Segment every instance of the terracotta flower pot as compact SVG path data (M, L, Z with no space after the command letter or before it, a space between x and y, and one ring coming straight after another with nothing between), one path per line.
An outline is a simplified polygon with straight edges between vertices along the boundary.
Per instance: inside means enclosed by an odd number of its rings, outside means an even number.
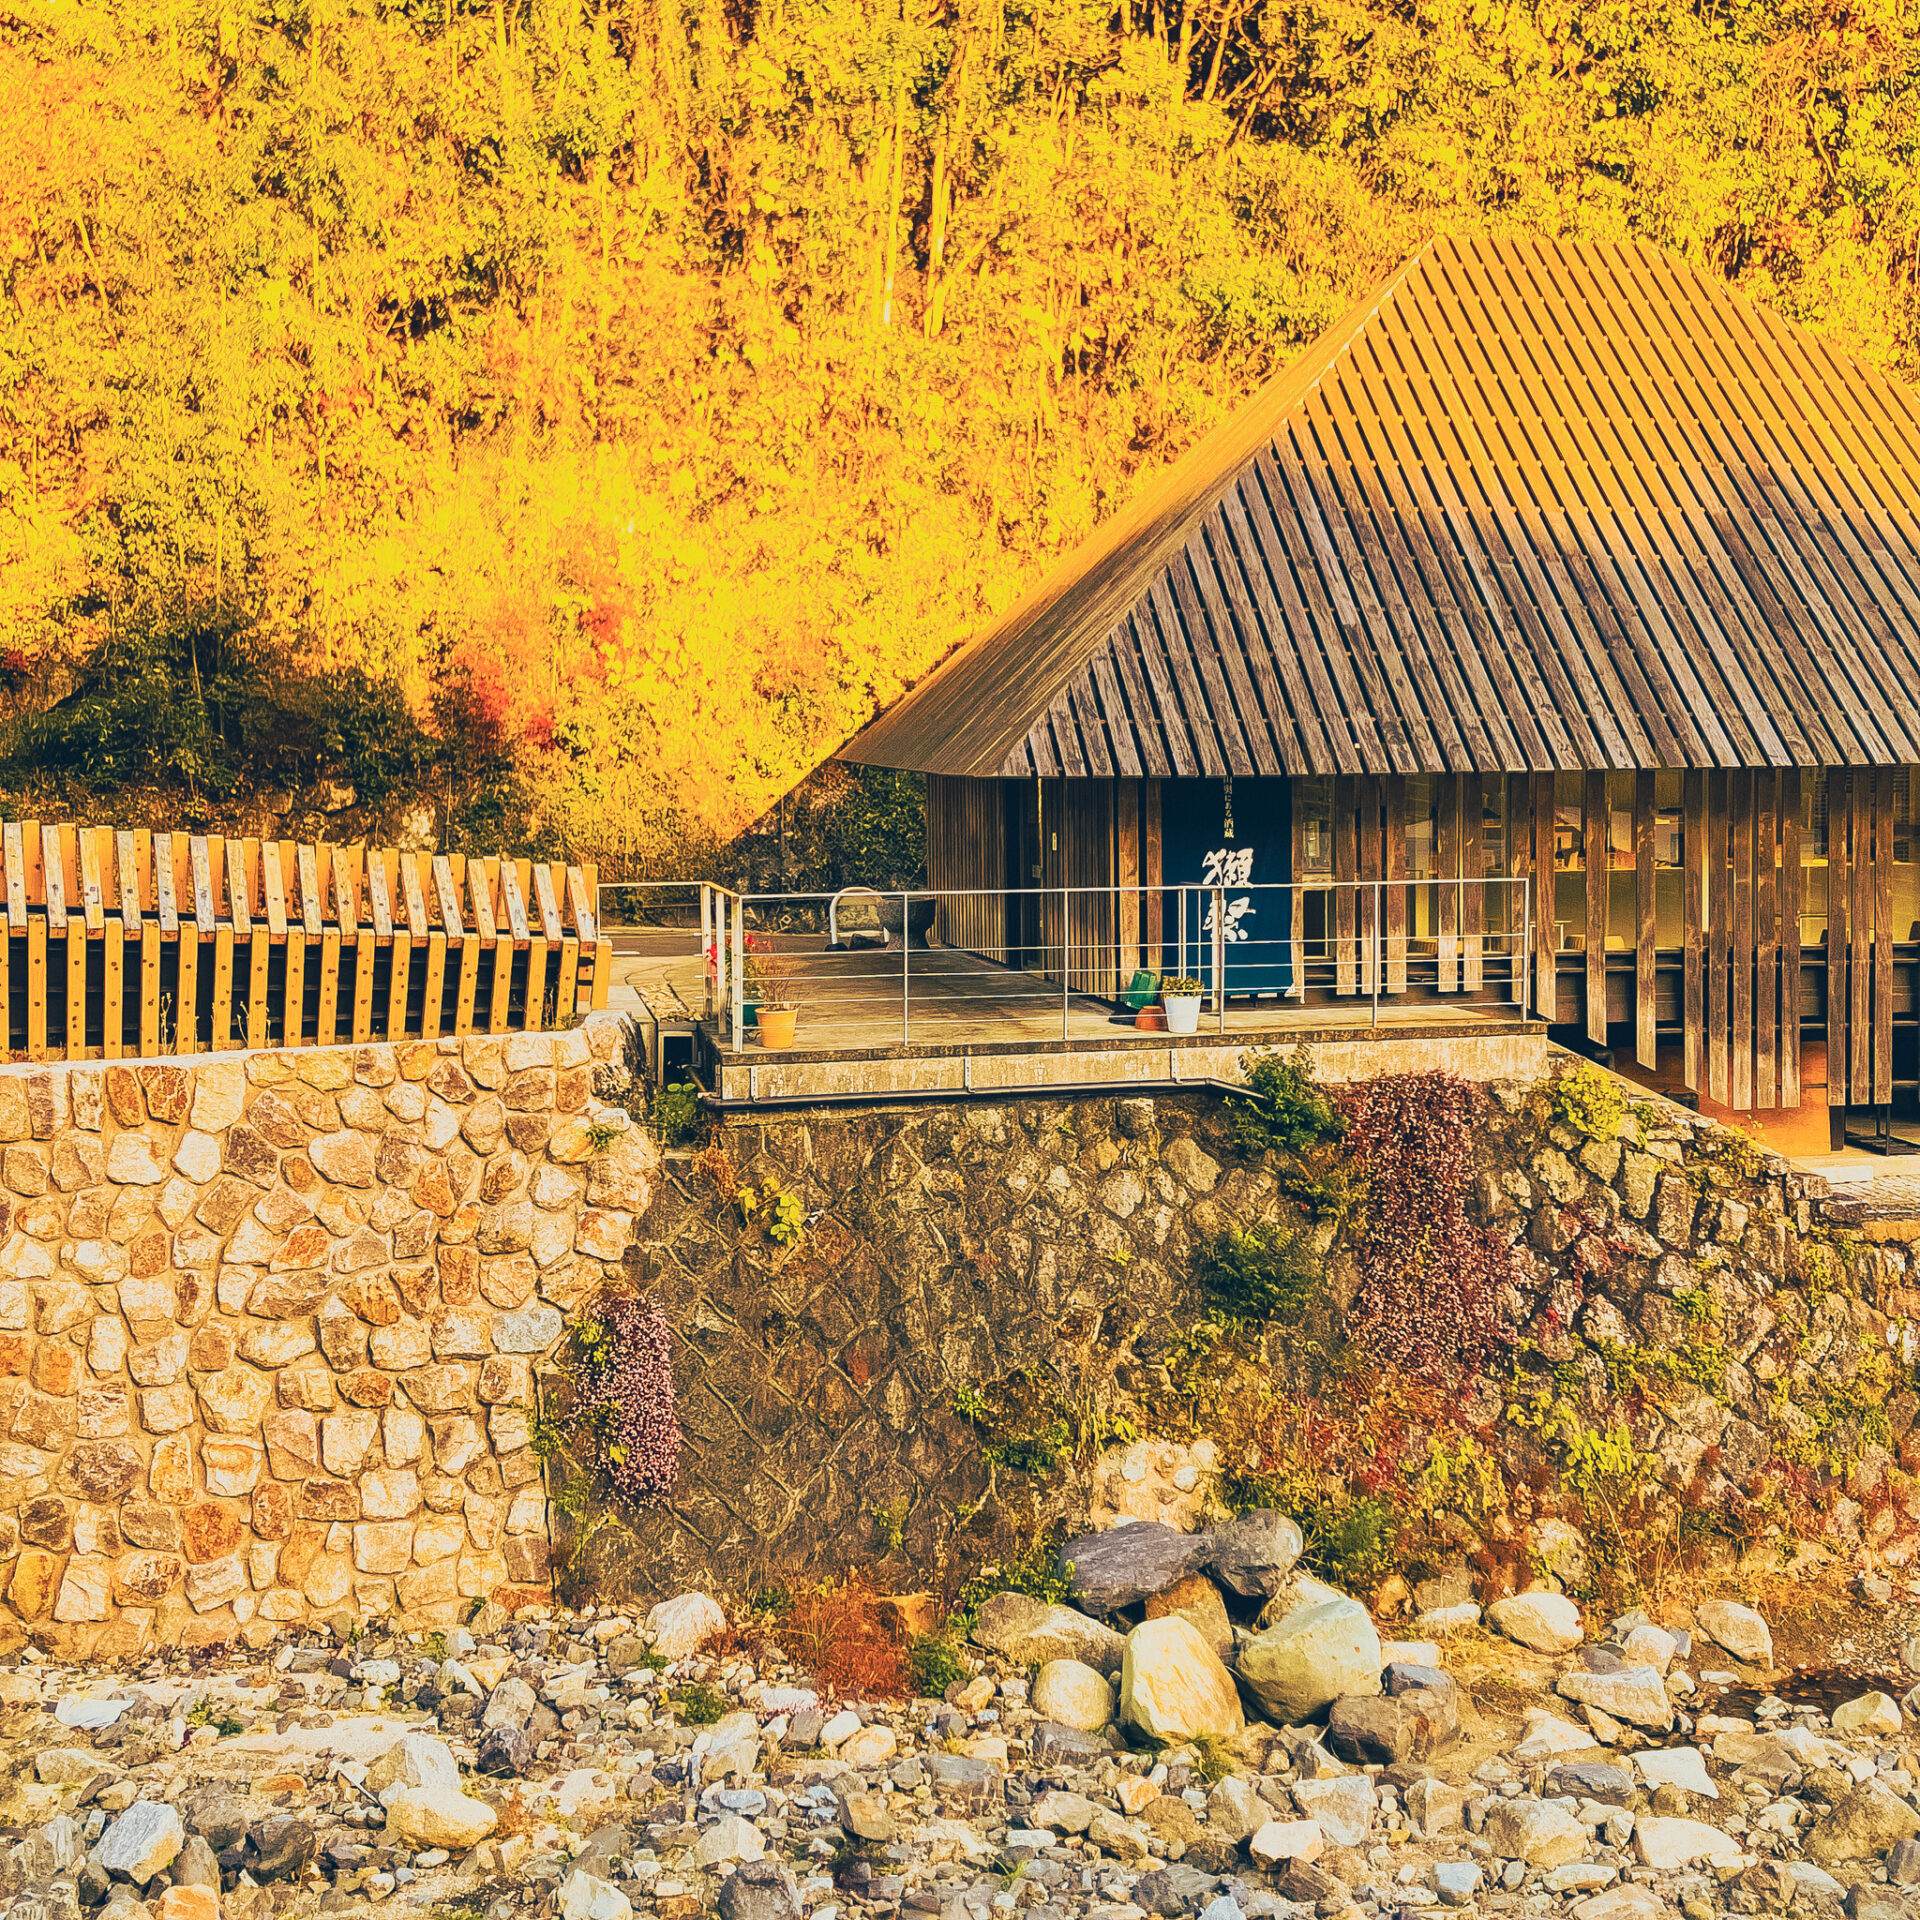
M794 1043L799 1008L795 1006L763 1005L759 1008L758 1031L760 1044L767 1049L789 1049Z

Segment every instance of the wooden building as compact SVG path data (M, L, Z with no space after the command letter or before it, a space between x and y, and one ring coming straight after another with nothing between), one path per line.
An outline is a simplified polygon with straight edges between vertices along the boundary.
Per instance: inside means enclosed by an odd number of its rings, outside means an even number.
M1666 1047L1686 1085L1733 1109L1886 1107L1915 1088L1920 879L1912 830L1920 752L1920 398L1652 247L1512 239L1433 243L987 632L960 649L843 750L843 758L928 774L928 861L942 941L1014 967L1067 968L1076 989L1118 993L1136 965L1170 965L1165 887L1197 879L1194 848L1232 826L1261 850L1254 879L1295 888L1297 967L1282 989L1331 1000L1366 992L1435 996L1505 993L1523 925L1535 1004L1565 1029L1654 1066Z

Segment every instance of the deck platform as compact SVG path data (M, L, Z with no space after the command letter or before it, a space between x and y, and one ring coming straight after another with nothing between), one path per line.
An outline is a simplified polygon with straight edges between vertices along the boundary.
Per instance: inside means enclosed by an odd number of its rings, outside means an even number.
M1546 1070L1546 1027L1509 1003L1432 999L1409 1002L1358 996L1308 1006L1276 999L1229 1003L1223 1017L1205 1010L1198 1034L1181 1036L1114 1023L1112 1003L948 949L822 953L797 940L788 955L801 1020L793 1049L769 1051L750 1028L734 1048L730 1020L707 1017L702 963L685 936L649 931L616 935L610 1008L630 1012L653 1034L663 1024L693 1036L696 1073L711 1093L729 1105L781 1104L1111 1086L1116 1092L1166 1090L1195 1082L1240 1081L1242 1055L1262 1047L1311 1046L1318 1074L1332 1081L1440 1066L1474 1080L1536 1078Z

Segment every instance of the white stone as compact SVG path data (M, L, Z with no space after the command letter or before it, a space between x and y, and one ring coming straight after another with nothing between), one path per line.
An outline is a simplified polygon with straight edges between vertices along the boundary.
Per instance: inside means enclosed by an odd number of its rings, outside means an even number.
M172 1806L150 1801L136 1801L117 1819L102 1838L95 1856L102 1867L117 1878L129 1879L144 1886L152 1877L170 1865L185 1844L186 1834L180 1815Z
M1773 1651L1770 1629L1761 1615L1749 1607L1724 1599L1715 1599L1703 1603L1694 1609L1694 1620L1697 1627L1736 1659L1755 1666L1772 1667Z
M402 1787L387 1803L386 1835L389 1841L410 1847L445 1847L452 1851L464 1851L485 1839L497 1823L497 1812L488 1804L468 1797L454 1787Z
M1312 1861L1323 1851L1326 1838L1318 1821L1307 1819L1287 1822L1270 1820L1262 1825L1247 1842L1249 1855L1258 1864L1269 1867L1284 1861Z
M1650 1788L1667 1785L1710 1799L1719 1799L1718 1791L1708 1774L1703 1758L1697 1749L1684 1747L1638 1751L1632 1757L1634 1766Z
M1142 1623L1127 1636L1122 1665L1119 1711L1124 1719L1159 1741L1178 1742L1206 1735L1229 1739L1243 1729L1244 1719L1234 1681L1200 1631L1185 1617L1174 1615Z
M1578 1606L1563 1595L1549 1592L1533 1592L1508 1596L1494 1602L1487 1610L1488 1621L1505 1636L1535 1651L1552 1654L1570 1652L1581 1645L1584 1635Z
M557 1896L560 1920L628 1920L633 1911L627 1896L604 1880L576 1868L561 1882Z
M1663 1818L1644 1814L1637 1817L1632 1842L1642 1866L1671 1871L1704 1860L1720 1860L1741 1855L1739 1843L1723 1831L1705 1823L1683 1818Z
M849 1709L843 1709L824 1723L818 1740L822 1747L829 1749L836 1747L859 1731L861 1724L858 1714Z
M1585 1824L1564 1809L1543 1801L1519 1799L1500 1801L1490 1808L1481 1832L1497 1857L1523 1861L1540 1868L1552 1868L1584 1856L1593 1844Z
M1295 1782L1290 1791L1304 1819L1316 1823L1326 1838L1335 1845L1358 1848L1365 1843L1376 1809L1376 1793L1372 1780L1362 1774L1327 1779Z
M424 1734L408 1734L390 1747L369 1766L365 1785L387 1805L396 1794L411 1788L448 1788L460 1792L460 1773L452 1751L443 1741ZM370 1671L374 1666L393 1663L370 1662L362 1668L363 1678L373 1685L386 1684Z
M1523 1763L1553 1758L1560 1755L1593 1749L1600 1744L1589 1730L1546 1710L1534 1709L1526 1712L1521 1740L1513 1751L1513 1757Z
M648 1613L643 1631L660 1654L670 1660L682 1659L726 1630L726 1618L718 1603L702 1592L691 1592L657 1604Z
M1597 1708L1614 1718L1655 1731L1664 1731L1672 1725L1673 1709L1662 1676L1649 1667L1604 1674L1576 1670L1560 1676L1556 1690L1563 1696Z
M698 1867L711 1867L734 1861L757 1861L765 1855L765 1842L752 1823L740 1815L726 1814L698 1838L692 1851L691 1862Z
M1623 1657L1629 1666L1648 1666L1665 1676L1677 1653L1678 1644L1672 1635L1649 1623L1642 1623L1634 1628L1621 1643Z
M1569 1920L1669 1920L1674 1910L1668 1902L1649 1888L1634 1883L1611 1888L1579 1904L1570 1910Z
M1846 1734L1898 1736L1902 1730L1902 1715L1898 1703L1883 1692L1874 1691L1836 1706L1831 1714L1831 1724L1835 1733Z

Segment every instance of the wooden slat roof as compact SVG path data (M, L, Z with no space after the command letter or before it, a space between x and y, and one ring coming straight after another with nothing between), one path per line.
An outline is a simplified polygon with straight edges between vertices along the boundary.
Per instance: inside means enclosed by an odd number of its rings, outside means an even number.
M1434 242L1063 564L1031 596L868 726L840 756L867 764L973 776L1471 771L1920 763L1920 397L1650 246L1512 238Z

